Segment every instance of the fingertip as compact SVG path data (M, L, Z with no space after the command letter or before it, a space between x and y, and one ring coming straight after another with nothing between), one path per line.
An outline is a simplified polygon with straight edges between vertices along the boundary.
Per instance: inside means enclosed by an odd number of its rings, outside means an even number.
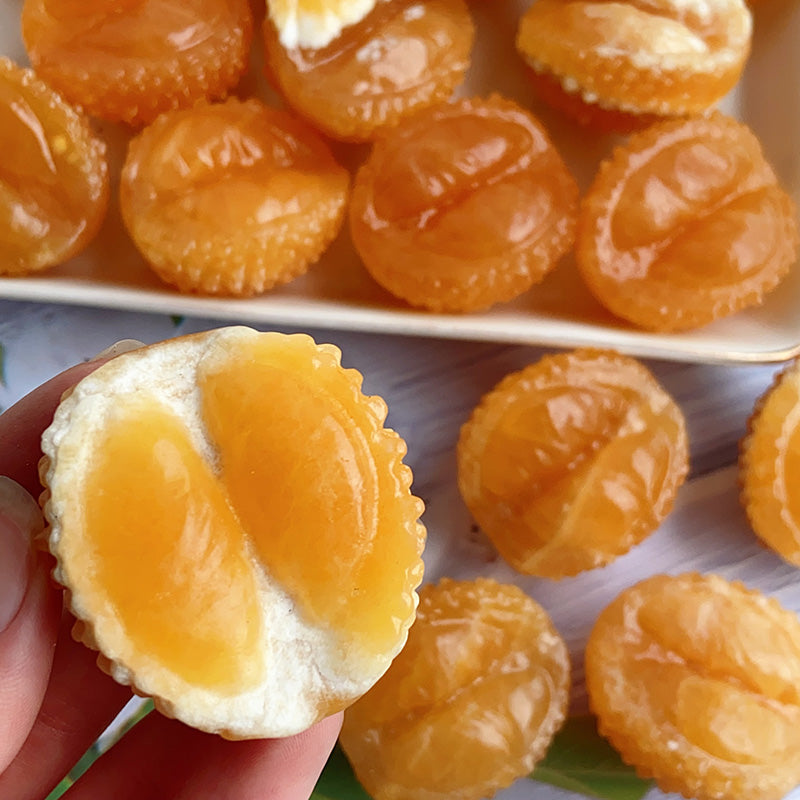
M274 789L274 796L283 800L303 800L311 794L336 743L342 724L343 714L340 712L326 718L300 734L281 740L272 740L273 750L269 757L275 766L276 783Z
M343 712L339 712L335 714L325 718L307 730L290 739L301 752L308 753L320 753L326 760L337 740L342 726Z

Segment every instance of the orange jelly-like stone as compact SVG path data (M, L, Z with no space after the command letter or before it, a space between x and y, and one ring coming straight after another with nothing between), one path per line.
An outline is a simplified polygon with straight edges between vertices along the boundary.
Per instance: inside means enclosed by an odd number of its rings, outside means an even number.
M104 144L91 130L85 118L66 103L29 69L23 68L4 58L0 58L0 152L13 155L0 165L0 275L20 275L44 269L65 261L80 252L95 236L106 214L109 191L109 181Z
M580 350L547 357L505 378L485 396L462 428L458 444L458 484L467 507L501 554L517 571L557 579L607 564L652 533L672 508L677 491L688 471L688 443L684 417L673 400L639 361L608 351Z
M278 350L268 338L255 343L247 356L259 366L232 360L200 370L204 416L210 438L216 442L222 481L261 562L268 566L272 576L298 603L313 624L329 627L355 640L366 651L385 652L391 648L405 622L413 617L415 601L411 588L420 576L419 537L402 534L421 509L407 494L410 475L400 459L405 449L400 440L380 427L387 410L379 397L364 401L353 373L343 381L333 353L323 352L309 365L307 345L301 340ZM273 412L263 412L266 397Z
M165 113L131 141L121 178L120 200L123 219L136 245L159 276L182 291L211 294L250 295L266 291L305 272L335 238L343 222L349 190L349 173L336 162L327 145L308 125L284 111L268 107L254 98L243 102L232 97L222 104L200 104L192 108Z
M474 26L466 3L462 0L379 0L372 12L360 22L348 27L325 48L284 48L270 19L265 20L264 34L268 75L292 107L332 138L353 141L369 140L413 111L446 99L462 81L469 64L474 35Z
M543 609L517 587L485 579L458 582L446 578L421 590L418 616L405 647L383 678L346 712L340 742L361 783L375 800L481 800L530 772L544 754L565 717L569 693L570 669L567 647Z
M517 38L517 49L534 72L536 84L543 78L546 98L583 122L610 122L624 120L626 115L679 116L703 112L722 98L737 82L750 51L752 17L744 0L717 0L711 3L693 3L680 0L628 0L619 3L602 0L536 0L521 18Z
M81 520L87 544L70 563L70 571L91 573L138 649L195 685L225 690L252 686L264 668L264 656L259 644L262 635L255 576L241 544L240 525L208 463L199 458L180 419L153 401L132 401L116 413L96 446L96 457L86 481Z
M740 455L741 499L753 529L763 541L791 564L800 567L800 451L800 362L794 361L776 376L775 382L759 401L750 420L748 433L742 442Z
M25 0L22 10L22 35L30 60L37 72L74 104L82 106L88 113L106 119L139 125L151 121L163 110L190 106L200 98L221 98L235 85L247 66L253 26L252 14L248 0L116 0L112 4L95 0Z
M341 368L339 351L302 335L263 334L235 327L174 340L114 359L80 383L61 405L44 443L50 546L58 561L57 578L68 588L78 637L102 653L101 664L117 679L154 698L158 708L194 726L236 738L288 735L344 707L376 681L402 646L415 613L425 531L418 521L422 503L410 493L411 471L401 462L406 446L394 432L383 427L387 407L380 398L362 395L360 373Z
M486 100L476 98L432 107L409 117L375 143L370 157L355 176L349 219L354 243L369 273L390 292L414 305L438 311L473 311L516 297L541 280L572 245L577 217L578 187L541 124L530 113L505 98L493 96Z
M642 777L654 777L662 790L702 800L779 800L800 782L800 621L773 599L714 575L690 573L676 576L655 575L626 590L599 615L586 647L586 676L591 706L598 718L600 730Z
M697 327L756 304L783 279L796 259L798 236L795 206L763 155L757 136L739 122L717 113L708 117L662 122L634 135L603 164L583 200L579 218L576 257L581 274L597 299L617 316L650 330L679 330Z

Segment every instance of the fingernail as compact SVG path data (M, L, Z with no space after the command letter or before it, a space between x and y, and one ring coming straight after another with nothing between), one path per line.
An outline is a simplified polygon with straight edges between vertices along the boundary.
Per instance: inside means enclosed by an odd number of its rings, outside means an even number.
M118 341L105 349L89 360L91 362L104 359L109 359L121 354L135 350L145 346L143 342L133 339L124 339Z
M19 484L4 476L0 476L0 632L4 631L15 618L23 602L35 568L35 559L32 542L34 537L44 529L44 522L37 503Z

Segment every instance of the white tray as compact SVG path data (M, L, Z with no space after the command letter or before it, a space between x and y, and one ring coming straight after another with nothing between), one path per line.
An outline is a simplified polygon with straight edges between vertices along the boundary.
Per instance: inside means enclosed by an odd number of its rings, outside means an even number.
M367 276L345 234L306 276L274 292L252 299L222 299L182 295L160 283L135 251L123 230L117 207L113 205L104 230L88 250L70 262L41 274L22 278L0 278L0 297L204 317L223 320L568 347L585 345L608 346L637 356L699 362L775 362L800 354L800 271L796 268L764 305L692 332L664 335L639 331L613 319L589 295L568 258L544 282L514 302L477 314L452 316L413 311L384 292ZM723 102L723 109L748 123L761 138L766 153L787 188L800 203L800 17L800 5L789 0L757 0L754 47L745 75L736 90ZM518 99L538 112L582 186L587 186L599 160L610 150L611 138L593 137L539 105L527 84L524 67L512 48L518 15L528 2L487 3L477 0L472 5L479 32L471 70L462 93L484 94L494 90ZM0 52L25 63L19 32L20 0L11 0L0 5ZM126 134L104 125L115 163L119 164ZM256 92L274 99L260 79L259 54L255 54L253 75L246 79ZM363 155L363 149L338 147L337 152L351 163Z

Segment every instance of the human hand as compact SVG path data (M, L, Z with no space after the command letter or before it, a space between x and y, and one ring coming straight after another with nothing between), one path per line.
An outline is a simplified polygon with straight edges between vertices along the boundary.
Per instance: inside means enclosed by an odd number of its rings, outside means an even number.
M46 383L0 415L0 516L0 797L4 800L43 800L129 700L131 692L97 669L96 654L71 638L72 617L63 608L62 593L48 577L53 565L50 555L33 550L30 540L44 525L33 496L41 490L38 478L41 433L50 422L63 392L103 362L99 360L76 366ZM302 734L284 739L231 742L190 728L154 712L143 720L106 754L69 791L70 800L252 800L304 800L308 798L339 733L340 714L325 720Z

